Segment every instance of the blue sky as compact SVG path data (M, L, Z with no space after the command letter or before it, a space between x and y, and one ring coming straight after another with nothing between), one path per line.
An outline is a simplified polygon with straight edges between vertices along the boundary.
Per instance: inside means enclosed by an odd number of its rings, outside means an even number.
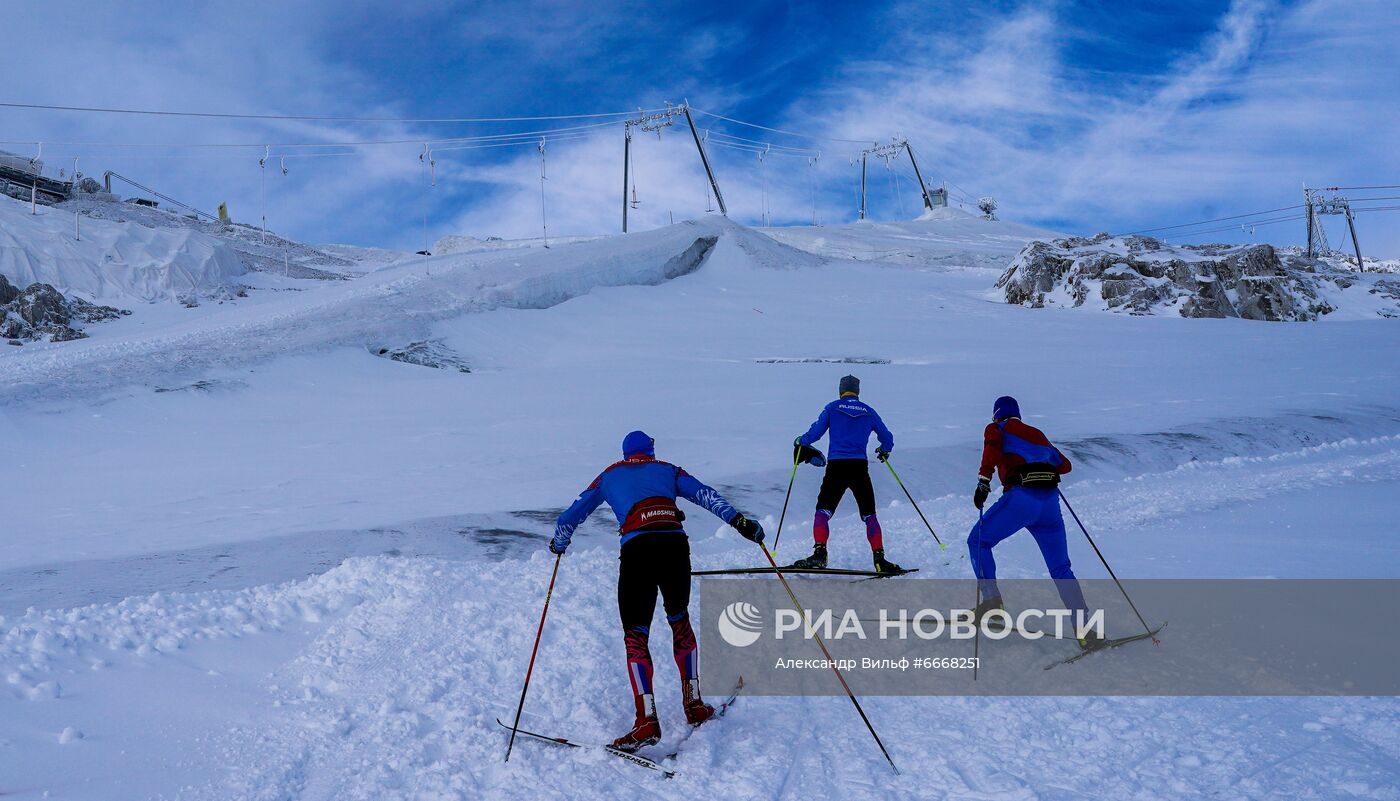
M1298 204L1302 185L1400 184L1400 156L1393 144L1400 119L1400 6L1389 0L1239 0L1163 3L868 2L864 3L381 3L311 0L303 3L45 3L14 17L0 101L70 105L320 116L432 117L527 116L617 111L689 99L696 108L815 137L776 134L702 117L731 215L744 222L844 222L856 215L859 145L835 140L909 138L930 181L951 181L958 197L996 196L1003 216L1071 233L1127 231ZM227 200L237 220L256 222L264 205L270 227L300 239L415 248L443 234L530 236L541 230L539 152L532 146L450 151L435 147L436 187L423 174L418 141L545 128L569 123L475 124L273 122L99 115L0 109L0 140L42 141L49 168L114 169L206 209ZM552 235L614 232L620 224L621 129L612 126L546 142L545 210ZM674 129L635 140L636 229L705 213L709 194L692 144ZM288 148L288 172L258 169L262 148L193 148L197 144L392 140L414 143L355 148L345 157L300 158ZM914 216L920 205L907 166L873 164L869 204L877 220ZM1377 211L1357 216L1367 253L1400 256L1400 214ZM1287 222L1254 230L1211 231L1206 240L1298 242L1303 224ZM724 133L812 152L768 154L717 146ZM1344 242L1340 220L1333 220L1330 238ZM35 145L0 145L27 154Z

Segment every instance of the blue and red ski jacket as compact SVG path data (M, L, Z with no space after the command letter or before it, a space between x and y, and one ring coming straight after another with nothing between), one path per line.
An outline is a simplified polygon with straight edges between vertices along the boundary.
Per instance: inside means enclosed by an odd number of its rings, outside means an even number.
M873 408L861 401L855 395L846 395L826 405L808 431L799 438L799 444L811 446L830 430L828 459L867 459L867 445L872 432L876 434L881 450L892 452L894 444L893 435Z
M620 545L644 532L663 532L684 533L681 523L683 517L674 501L679 496L703 507L728 524L739 513L717 491L694 478L678 466L641 454L635 454L606 468L558 518L553 539L556 550L566 549L577 527L603 502L607 502L619 522Z
M1068 474L1072 468L1070 460L1057 449L1040 430L1027 424L1016 418L1011 418L989 424L984 431L984 448L979 474L980 478L990 479L994 469L1004 486L1013 486L1018 483L1021 466L1028 464L1046 464L1052 466L1057 474Z

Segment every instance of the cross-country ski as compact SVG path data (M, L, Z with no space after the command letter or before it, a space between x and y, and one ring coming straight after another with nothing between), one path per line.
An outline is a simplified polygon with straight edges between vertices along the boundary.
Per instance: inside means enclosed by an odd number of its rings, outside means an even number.
M1400 4L1378 0L1220 0L1184 3L719 2L715 3L90 3L50 0L6 8L0 104L0 789L4 801L466 801L522 798L593 801L1065 801L1077 799L1400 801L1400 639L1382 635L1400 614L1400 81Z
M543 734L524 729L516 728L498 718L497 723L505 729L533 739L556 745L582 749L596 749L635 765L659 772L669 778L675 776L675 771L663 766L655 760L631 751L623 750L611 744L590 743L577 741L562 737Z

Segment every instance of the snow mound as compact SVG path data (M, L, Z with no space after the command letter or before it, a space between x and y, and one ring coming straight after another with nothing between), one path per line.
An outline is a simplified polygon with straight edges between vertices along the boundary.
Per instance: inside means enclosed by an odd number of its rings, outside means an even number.
M293 353L307 353L344 345L387 347L387 343L431 340L435 322L500 308L547 309L602 287L657 285L690 274L712 262L726 270L752 266L789 267L821 260L778 244L731 222L711 220L681 223L652 231L565 246L424 258L383 268L356 280L322 287L319 291L281 297L254 308L227 308L208 319L165 330L147 331L119 341L88 341L64 353L11 354L6 368L14 380L0 392L9 401L50 396L85 397L112 387L201 378L200 371L257 362Z
M547 240L540 238L508 239L492 236L482 239L467 235L447 235L438 239L431 248L431 254L436 256L460 254L486 253L503 250L513 250L548 247L596 240L601 237L589 236L551 237Z
M1269 245L1170 245L1147 236L1114 237L1103 233L1091 239L1077 237L1029 243L1016 257L997 283L1007 302L1032 307L1093 308L1142 315L1172 312L1188 318L1239 318L1274 321L1311 321L1325 317L1400 317L1400 283L1384 273L1357 271L1352 264L1335 254L1310 260L1293 249L1277 250Z
M982 219L978 215L974 215L964 210L945 206L925 209L915 220L920 221L951 220L959 220Z
M301 279L336 280L346 278L347 274L363 272L354 260L329 253L248 224L234 222L226 224L199 217L191 213L177 213L167 209L111 200L103 201L86 196L59 204L54 208L69 213L76 212L94 219L138 225L146 228L198 232L232 248L248 271L268 272Z
M790 246L827 258L869 262L893 266L961 270L969 268L1002 271L1007 261L1032 240L1056 237L1055 232L1014 222L986 219L956 208L939 208L927 211L915 220L896 222L862 222L837 225L763 229L767 235Z
M221 241L190 229L158 229L82 217L80 230L75 230L75 215L44 206L32 215L26 205L0 198L0 273L20 288L38 283L51 285L64 294L80 296L87 300L142 301L148 302L181 298L225 296L236 289L236 279L246 271L235 251Z

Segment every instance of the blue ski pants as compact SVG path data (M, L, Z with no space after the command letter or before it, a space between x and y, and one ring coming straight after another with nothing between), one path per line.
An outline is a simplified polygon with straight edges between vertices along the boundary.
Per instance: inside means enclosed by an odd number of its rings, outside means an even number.
M1066 609L1073 611L1087 608L1078 582L1072 570L1067 545L1067 537L1057 489L1032 489L1016 486L1005 491L996 503L984 512L969 534L968 541L971 562L984 598L993 598L1001 596L996 584L996 566L992 551L996 545L1022 529L1029 529L1040 550Z

